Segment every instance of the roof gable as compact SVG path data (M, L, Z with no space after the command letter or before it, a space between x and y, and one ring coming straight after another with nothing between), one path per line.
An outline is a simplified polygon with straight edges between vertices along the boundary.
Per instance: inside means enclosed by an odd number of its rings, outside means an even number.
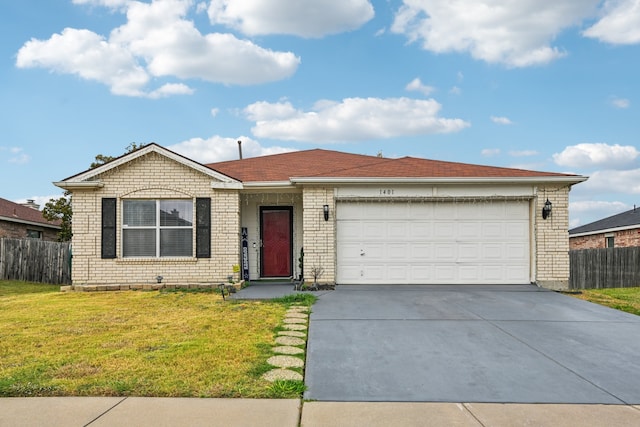
M222 183L233 185L238 181L218 171L212 169L202 164L162 147L155 143L151 143L141 148L121 156L100 166L87 170L81 173L65 179L63 181L54 183L55 185L65 189L76 188L86 186L98 186L101 184L95 179L100 175L108 171L121 166L134 160L153 152L173 160L185 166L196 170Z
M640 228L640 208L635 208L633 209L581 226L569 230L569 234L572 236L582 234L596 234L611 230L623 228Z
M26 223L35 223L40 225L59 229L60 221L49 221L43 217L42 212L36 209L18 204L2 198L0 198L0 219L7 221L12 221Z

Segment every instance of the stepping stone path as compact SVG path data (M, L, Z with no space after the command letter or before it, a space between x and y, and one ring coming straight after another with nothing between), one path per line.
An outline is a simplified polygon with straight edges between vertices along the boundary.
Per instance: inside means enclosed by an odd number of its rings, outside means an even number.
M304 346L306 343L306 336L308 317L308 308L304 306L292 306L287 310L283 323L284 330L279 332L275 340L276 346L273 347L273 352L277 354L269 358L266 363L276 367L263 375L263 379L272 382L279 380L303 380L303 376L299 373L288 368L304 368L304 359L292 356L295 355L304 355L304 349L296 346Z

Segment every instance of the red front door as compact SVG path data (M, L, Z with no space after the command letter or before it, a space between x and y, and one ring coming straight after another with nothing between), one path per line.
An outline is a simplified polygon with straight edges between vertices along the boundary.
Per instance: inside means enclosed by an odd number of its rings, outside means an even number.
M292 209L289 207L265 207L261 209L261 238L262 242L261 261L261 277L288 277L292 275Z

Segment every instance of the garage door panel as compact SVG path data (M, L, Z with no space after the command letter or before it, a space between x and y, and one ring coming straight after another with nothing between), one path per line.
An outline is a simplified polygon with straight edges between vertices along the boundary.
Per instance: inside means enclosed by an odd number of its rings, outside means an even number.
M338 251L343 259L349 263L350 260L354 260L359 262L360 255L361 251L361 245L356 243L340 243L338 246Z
M431 243L413 243L411 246L411 259L416 262L425 262L430 259L433 259L434 255L434 245Z
M394 240L406 240L410 238L409 230L409 226L407 222L392 221L387 223L386 232L388 237Z
M527 238L529 233L529 227L528 223L521 223L508 222L504 224L505 228L505 235L509 238L515 240L519 240Z
M392 265L387 268L388 278L388 283L401 283L405 282L409 279L409 275L410 271L407 264L403 264L401 265Z
M511 243L505 245L504 257L509 260L519 260L523 262L528 260L528 247L523 244L515 244Z
M451 221L447 221L439 220L434 225L434 238L440 240L448 240L452 238L455 234L456 226L455 222Z
M344 221L338 222L337 230L343 241L351 242L358 239L362 238L363 233L361 221L356 221L346 220Z
M361 280L368 282L379 284L386 282L386 277L385 273L387 267L378 265L372 266L368 265L366 268L362 268L361 273L360 271L361 276Z
M482 237L482 229L478 226L477 221L473 222L468 221L458 222L457 235L457 239L462 240L480 240Z
M392 260L407 260L411 255L411 246L407 243L392 243L387 245L387 250L386 255L387 259Z
M457 243L439 243L436 247L434 253L434 260L442 262L449 262L454 261L457 257Z
M425 221L421 219L422 220L416 220L409 223L409 235L411 240L424 240L432 238L433 234L433 223Z
M435 283L442 284L455 283L457 278L457 268L453 265L436 265L434 269L434 275Z
M508 284L529 283L530 244L529 202L500 201L481 203L427 203L398 203L389 202L373 203L339 202L337 208L337 283L385 283L446 284L465 283Z
M457 261L462 262L482 262L482 247L481 243L469 243L465 244L458 244L458 254Z

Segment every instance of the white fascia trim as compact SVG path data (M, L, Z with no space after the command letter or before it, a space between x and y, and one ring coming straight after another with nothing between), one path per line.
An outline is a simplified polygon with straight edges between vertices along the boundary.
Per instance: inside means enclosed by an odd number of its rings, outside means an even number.
M123 165L131 161L147 154L151 152L155 152L177 162L211 177L222 182L240 182L236 180L192 160L188 159L173 152L157 145L148 145L144 147L110 162L87 171L74 177L72 182L81 181L85 181L105 172Z
M502 184L520 184L525 183L529 184L552 183L575 184L586 181L589 177L579 176L571 177L508 177L502 178L490 177L468 178L464 177L460 178L397 178L375 177L354 178L324 177L295 177L291 178L291 183L310 184L377 184L381 183L414 184L428 184L432 183L437 184L485 184L489 183L493 184L497 183Z
M570 238L588 236L601 234L617 232L618 231L622 231L634 229L640 229L640 224L636 224L634 225L624 226L598 230L587 232L572 234L569 235Z
M32 221L25 220L13 218L12 217L0 216L0 221L5 221L23 224L27 225L31 225L40 227L56 229L57 230L61 229L61 227L56 225L40 223Z
M244 186L242 182L236 182L238 181L233 182L229 182L213 181L211 184L211 188L216 189L240 190L244 188Z
M247 182L243 183L244 189L248 188L257 189L263 188L267 189L272 188L288 188L286 187L292 188L296 186L292 182L294 181L271 181L259 182Z
M54 185L58 187L66 190L87 189L94 189L101 188L105 185L100 181L77 181L67 181L53 182Z

